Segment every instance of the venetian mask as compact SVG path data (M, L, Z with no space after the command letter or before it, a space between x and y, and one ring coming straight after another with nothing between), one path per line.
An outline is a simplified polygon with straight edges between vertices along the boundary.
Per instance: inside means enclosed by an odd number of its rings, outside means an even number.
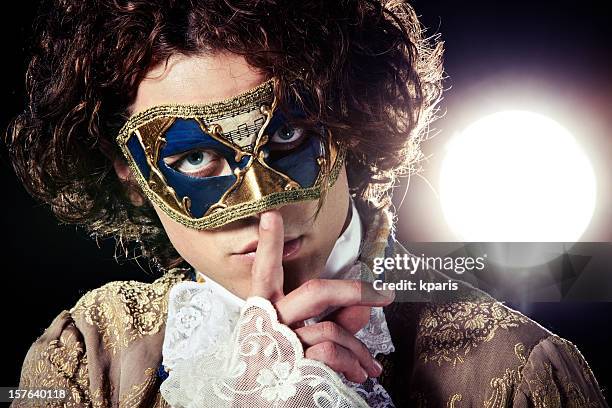
M135 177L146 196L174 220L188 227L199 229L217 228L230 222L290 203L319 199L324 187L331 187L336 180L345 157L345 148L333 141L330 132L323 126L308 128L292 126L292 119L305 117L302 111L290 106L282 114L274 90L277 81L271 79L253 89L227 100L203 105L161 105L152 107L131 117L121 129L117 141Z

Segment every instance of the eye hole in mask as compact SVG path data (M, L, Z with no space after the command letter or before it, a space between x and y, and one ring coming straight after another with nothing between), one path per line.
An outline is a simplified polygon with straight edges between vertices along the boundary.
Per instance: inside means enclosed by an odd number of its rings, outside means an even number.
M188 176L196 178L214 177L232 174L232 169L225 157L212 149L194 149L189 151L164 158L164 163L176 171ZM276 160L290 153L304 143L306 139L310 136L304 128L285 124L272 135L269 140L266 152L266 156Z
M271 151L280 150L287 151L299 146L304 140L306 133L305 129L300 127L296 127L286 124L274 132L268 143Z
M172 168L177 171L188 176L198 178L211 177L231 174L231 170L225 158L210 150L193 150L186 153L169 157L164 159L165 163Z

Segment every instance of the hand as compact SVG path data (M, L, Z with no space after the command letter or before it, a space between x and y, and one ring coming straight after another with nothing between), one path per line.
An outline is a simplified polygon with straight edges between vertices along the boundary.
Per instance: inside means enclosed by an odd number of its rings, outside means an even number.
M368 323L370 306L385 306L393 301L393 293L377 292L369 283L356 280L335 280L311 279L285 296L283 289L284 276L282 262L282 255L284 243L283 220L279 212L274 210L262 213L259 226L259 239L251 274L251 287L250 296L259 296L268 299L276 308L280 322L288 326L294 326L309 318L317 316L331 307L342 307L335 314L335 320L323 321L313 325L293 329L304 345L306 358L321 361L336 371L344 374L349 381L362 383L370 376L378 376L382 371L380 364L372 357L364 344L353 335Z

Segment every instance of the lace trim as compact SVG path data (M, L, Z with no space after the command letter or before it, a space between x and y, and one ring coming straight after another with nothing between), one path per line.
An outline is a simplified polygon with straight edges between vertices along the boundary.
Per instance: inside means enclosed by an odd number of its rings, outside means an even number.
M267 407L272 404L276 407L305 406L327 408L367 407L365 401L353 390L345 385L339 375L322 363L305 358L301 342L290 328L278 322L275 309L268 300L258 297L252 297L247 300L230 340L221 344L211 356L201 355L195 358L176 362L168 378L160 388L163 397L174 407L221 407L234 406Z
M395 348L393 344L382 307L372 307L368 324L355 334L356 337L366 345L372 355L376 356L379 354L388 354L395 351Z
M238 320L239 312L233 312L216 297L212 288L208 285L195 282L182 282L170 290L168 315L164 343L162 349L163 363L167 370L173 369L180 360L188 360L194 357L211 355L219 346L221 341L231 336L231 330Z
M237 381L235 377L221 371L222 364L239 350L241 338L254 339L253 347L259 347L262 352L271 346L271 352L279 348L271 344L260 345L267 341L258 326L250 325L245 313L249 306L245 303L242 307L242 315L236 305L218 295L210 284L191 282L181 282L170 290L166 336L163 347L164 364L171 374L165 381L171 380L168 402L173 401L180 407L180 402L187 403L175 395L195 395L193 389L200 389L189 379L198 377L203 382L202 373L217 373L212 375L206 374L207 381ZM258 387L268 386L267 397L287 397L297 391L296 376L305 370L311 370L301 366L296 362L305 360L301 343L291 329L277 322L276 313L273 306L265 299L252 298L251 307L260 307L268 317L261 322L270 322L263 325L267 330L277 334L276 343L284 346L285 359L296 363L288 366L282 361L270 360L265 364L251 357L246 366L242 365L252 376L255 368L263 369L254 377L260 381L251 385L251 392L256 392ZM354 335L366 345L372 355L387 354L395 351L382 307L373 307L371 311L369 323ZM347 389L351 390L371 407L394 407L391 397L376 378L369 378L363 384L350 382L341 374L336 373L320 362L313 361L317 366L327 368L327 374L315 373L315 377L327 379L330 374ZM345 278L358 279L359 263L345 273ZM222 385L217 384L216 390L223 392L234 392L228 384ZM324 316L309 319L310 325L318 322ZM245 356L232 358L245 361ZM250 333L244 331L245 327L251 329ZM216 364L209 361L216 358ZM326 406L344 406L340 405L321 405ZM307 406L313 406L310 400ZM345 399L339 397L337 402Z

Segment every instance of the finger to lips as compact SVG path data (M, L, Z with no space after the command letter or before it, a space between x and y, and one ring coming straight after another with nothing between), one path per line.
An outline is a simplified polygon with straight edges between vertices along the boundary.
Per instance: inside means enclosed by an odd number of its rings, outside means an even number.
M261 214L260 218L258 242L251 274L251 296L260 296L274 302L283 297L283 273L282 258L284 242L283 220L279 211L275 210L271 210Z
M316 360L324 363L335 371L343 373L349 381L363 383L368 377L367 372L362 368L354 354L346 348L330 341L327 341L317 344L305 350L305 357L309 359Z
M311 279L288 294L275 304L281 322L289 326L297 321L317 316L331 306L351 306L355 305L368 306L384 306L392 302L394 297L394 291L375 291L370 283L357 280L339 280Z
M324 321L313 325L300 328L295 330L295 332L305 346L311 346L328 341L335 343L351 351L357 358L361 366L366 372L370 376L374 377L379 375L380 371L369 351L363 343L345 329L333 322L329 321Z

